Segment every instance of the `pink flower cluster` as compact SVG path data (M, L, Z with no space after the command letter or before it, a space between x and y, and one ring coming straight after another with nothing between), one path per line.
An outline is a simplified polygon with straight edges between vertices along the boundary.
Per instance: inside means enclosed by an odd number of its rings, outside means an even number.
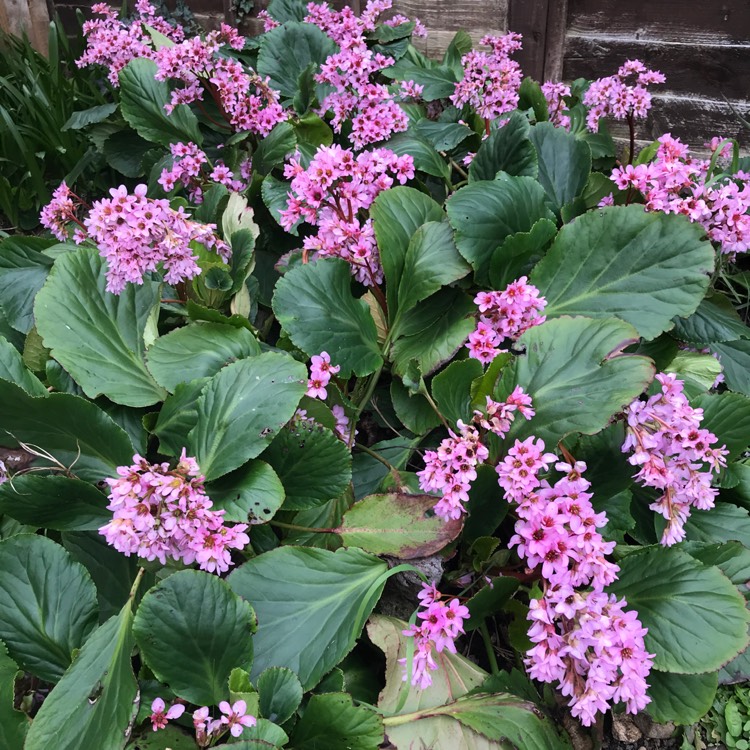
M464 632L463 621L469 617L469 610L454 598L448 603L442 600L442 595L433 585L423 584L423 589L418 595L422 609L417 616L422 622L412 625L402 633L406 636L415 638L415 649L411 673L411 684L423 689L433 684L430 671L435 671L438 667L433 654L445 651L456 654L455 637ZM398 661L404 666L403 680L407 681L409 666L404 658Z
M476 425L497 435L502 438L508 433L517 411L528 420L534 416L530 398L519 385L504 402L495 402L488 396L486 400L486 413L475 411L472 424L464 424L460 419L457 423L458 434L449 430L449 436L443 440L435 451L429 450L424 453L425 468L418 472L420 488L426 492L440 491L442 497L435 506L435 514L444 519L457 519L466 512L465 505L469 498L468 492L477 475L476 467L489 457L489 451L481 441L481 434Z
M222 23L220 30L209 33L205 39L194 37L169 47L163 47L156 51L154 58L158 67L156 78L162 81L182 81L183 87L172 90L171 102L165 107L169 113L175 106L202 100L205 91L209 92L217 104L225 120L237 131L248 131L265 136L279 123L286 119L286 114L279 102L279 93L270 87L268 79L264 79L253 71L249 71L237 60L221 53L221 46L227 45L234 50L242 50L245 39L232 27Z
M567 105L564 98L571 95L571 90L569 86L561 82L546 81L541 87L542 92L547 102L549 114L549 121L555 126L569 130L571 122L569 115L567 113Z
M590 108L587 117L587 126L591 132L597 132L600 119L609 117L618 120L623 120L629 118L644 119L651 107L651 96L646 87L652 84L660 84L665 82L665 76L657 71L648 69L640 60L628 60L621 66L616 74L593 81L583 97L583 104Z
M281 211L281 225L289 231L300 219L318 227L318 234L304 238L305 257L311 251L322 257L341 257L351 265L353 275L365 285L374 286L383 281L383 275L371 218L363 219L361 213L369 208L379 193L391 187L396 180L401 184L414 177L414 164L411 155L398 156L388 149L374 149L354 156L351 150L335 145L320 147L305 170L299 158L294 158L286 165L284 175L291 180L287 209Z
M151 199L146 196L147 186L142 184L136 186L131 195L125 186L110 189L111 198L95 202L84 223L90 239L98 246L100 254L108 261L107 290L119 295L128 283L142 284L144 273L156 270L160 263L164 267L166 283L175 284L199 275L200 270L190 245L194 241L214 250L226 261L229 257L231 250L215 233L215 225L198 223L191 220L182 207L173 210L166 199Z
M251 161L246 159L240 166L240 180L221 160L217 160L212 168L206 154L196 144L179 142L170 145L173 162L171 167L163 169L158 182L166 192L170 192L180 183L187 189L191 201L197 204L202 203L206 185L212 183L225 185L230 191L239 192L245 190L249 185Z
M219 709L222 715L219 719L211 719L209 706L205 706L194 711L192 715L198 746L202 748L211 745L228 731L235 738L240 736L246 727L252 727L256 725L257 721L255 717L247 713L247 704L243 699L231 704L223 700L219 705ZM163 699L157 697L151 704L151 714L149 718L152 724L153 731L166 728L169 720L173 720L182 716L186 707L181 703L175 703L165 712L166 705Z
M661 211L665 213L679 213L702 225L711 240L721 245L722 252L732 257L739 253L746 253L750 246L750 176L741 171L727 179L709 180L710 161L695 159L689 156L687 147L667 133L659 138L660 145L654 160L648 164L620 166L613 170L611 178L620 189L636 189L644 196L647 211ZM719 145L714 138L713 149L718 149Z
M463 79L456 83L454 92L450 97L451 102L459 107L469 104L478 115L488 121L501 115L512 111L517 107L519 98L518 91L522 81L522 72L519 64L510 58L511 53L521 49L521 35L511 32L501 37L486 36L480 40L480 44L491 48L489 52L473 50L463 56L461 61L464 71Z
M634 611L625 612L626 601L603 593L604 587L616 580L618 566L605 559L615 548L615 542L605 542L598 530L607 523L606 513L596 514L591 504L590 483L582 477L587 466L582 462L556 463L555 468L565 475L553 484L538 477L557 459L554 454L544 453L544 441L531 437L522 443L517 441L497 470L506 499L518 503L515 533L510 542L531 569L539 567L544 584L543 598L530 602L530 639L536 645L526 653L525 664L531 677L544 682L559 683L562 694L569 697L572 714L588 726L595 721L597 712L606 711L612 703L623 701L631 714L641 710L649 702L646 679L654 656L646 652L643 637L646 633ZM591 587L592 591L576 591L580 587Z
M600 590L576 591L569 586L558 584L548 588L542 599L531 599L529 618L533 622L528 635L535 646L527 652L525 662L529 676L542 682L559 683L561 693L570 698L571 713L587 727L596 721L597 713L607 711L613 703L623 702L630 713L637 713L649 703L646 680L653 664L653 655L646 651L644 637L647 631L639 621L637 612L624 610L628 603Z
M504 339L515 340L530 328L544 322L546 317L541 314L546 305L546 300L540 296L537 288L527 283L527 277L523 276L510 284L504 291L479 292L474 300L478 307L480 315L475 331L470 334L467 346L470 357L478 360L484 364L489 364L499 353L507 351L499 348Z
M177 43L183 42L184 34L182 27L172 25L157 15L154 6L147 0L137 0L134 8L141 17L127 24L118 19L117 9L105 3L96 3L91 8L93 13L102 17L84 22L82 29L87 41L87 48L77 62L79 67L97 64L108 68L108 77L111 84L115 87L119 86L119 72L132 60L138 58L154 58L155 52L148 26Z
M332 376L336 374L340 371L340 366L331 364L330 355L324 351L317 355L313 355L311 359L310 374L306 395L312 398L327 399L327 393L326 388Z
M229 549L243 549L249 542L246 524L237 524L231 527L223 525L224 510L212 510L212 502L204 492L204 479L194 458L187 457L184 448L176 469L170 470L168 463L152 465L139 455L135 455L133 465L117 467L118 478L106 480L110 488L108 509L114 512L113 519L99 530L108 543L127 556L134 554L147 560L158 560L163 566L169 557L188 565L196 562L205 571L222 573L232 565Z
M408 118L387 86L372 80L383 69L394 64L394 59L373 51L367 46L365 35L375 29L378 16L393 5L391 0L370 0L359 18L347 7L340 11L333 10L326 4L309 3L306 21L317 25L339 45L340 50L327 58L316 77L317 82L333 86L335 90L325 97L321 105L321 112L333 111L332 127L339 133L345 121L351 120L352 130L349 137L356 151L369 144L385 140L395 133L405 131L408 126Z
M636 398L627 409L627 435L622 447L623 452L633 452L627 459L632 465L640 467L635 479L645 486L653 488L663 494L649 507L663 516L668 521L660 542L664 545L671 546L685 538L684 524L693 508L704 510L712 508L718 491L711 486L712 475L726 465L726 447L709 447L719 440L713 433L700 427L703 416L702 410L691 407L683 392L684 383L673 374L657 374L656 378L661 386L660 391L645 401Z

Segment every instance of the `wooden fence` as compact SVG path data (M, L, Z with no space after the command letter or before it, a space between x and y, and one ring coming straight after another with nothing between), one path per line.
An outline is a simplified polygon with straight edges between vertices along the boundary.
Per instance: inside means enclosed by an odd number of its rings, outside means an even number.
M502 33L510 29L524 34L524 48L519 57L525 73L540 80L555 79L593 78L611 74L627 58L638 58L667 75L667 85L655 88L653 112L638 134L646 141L668 131L699 147L713 135L739 138L743 145L750 146L750 131L741 125L738 115L750 120L750 0L535 0L394 0L394 12L420 17L430 31L428 38L417 42L428 55L439 56L457 30L466 29L476 41L485 33ZM14 29L29 28L40 39L47 36L33 29L46 23L45 0L0 0L0 25ZM186 0L198 21L208 29L225 20L232 22L231 0ZM76 7L87 11L93 0L48 0L64 20L72 21ZM252 16L243 22L244 31L255 34L260 28L256 13L267 5L267 0L256 0ZM357 11L366 0L337 0L332 5L350 5Z

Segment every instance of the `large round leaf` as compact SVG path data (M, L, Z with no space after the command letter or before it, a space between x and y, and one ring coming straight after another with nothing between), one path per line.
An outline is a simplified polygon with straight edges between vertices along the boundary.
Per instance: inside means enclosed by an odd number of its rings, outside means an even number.
M370 210L385 278L389 313L392 318L397 312L399 290L407 252L412 238L417 229L427 222L441 222L445 215L442 207L425 193L410 187L400 186L383 192L378 195Z
M326 351L332 355L334 364L341 366L340 376L345 379L353 372L359 376L370 374L382 365L382 357L379 350L376 326L366 302L354 297L351 290L351 276L349 264L340 259L329 258L298 266L287 272L278 282L273 300L274 313L294 344L310 356Z
M676 548L650 547L625 557L620 563L619 580L610 586L610 591L627 599L629 609L637 610L641 622L648 630L645 640L646 649L655 654L654 665L659 670L690 674L715 671L748 646L748 625L750 617L741 593L717 567L704 565L686 553Z
M712 393L704 393L691 400L691 407L703 409L703 420L700 426L715 434L718 439L717 446L725 445L729 453L727 459L731 461L739 457L750 443L750 398L738 393L725 392L720 394Z
M717 293L709 296L702 300L695 312L687 318L676 318L674 322L673 336L694 346L703 347L710 344L750 338L750 329L743 321L728 298Z
M234 591L251 603L258 615L259 627L254 639L256 655L252 674L257 675L272 665L287 667L297 674L305 690L311 689L351 650L383 588L388 564L356 548L333 551L309 548L283 547L264 553L249 561L230 574L228 581Z
M93 530L99 528L111 520L112 514L106 509L107 499L105 495L87 482L61 475L44 475L29 473L15 477L13 481L0 485L0 513L9 515L22 523L57 530Z
M207 491L213 502L215 508L225 510L224 520L258 524L269 521L281 506L285 497L285 489L275 470L265 462L258 459L249 461L237 470L223 476L208 486Z
M248 669L253 657L253 633L256 626L256 619L252 607L235 594L224 581L216 576L201 571L181 571L170 576L145 594L136 614L133 629L142 656L157 678L168 685L179 696L198 705L214 705L226 699L230 672L237 667Z
M271 86L280 92L284 97L291 98L297 93L299 76L312 64L317 68L331 55L337 52L338 48L331 38L315 25L297 22L287 22L262 36L257 62L257 71L263 76L269 77Z
M218 323L198 323L177 329L157 339L148 352L148 368L158 383L170 392L174 392L177 385L201 378L213 376L225 365L236 360L260 354L260 347L256 338L246 329Z
M642 393L653 377L655 368L649 358L621 354L622 349L637 340L637 334L631 326L617 319L564 318L548 321L527 331L518 341L527 351L505 369L499 389L508 394L518 384L532 397L536 415L530 422L522 419L515 420L509 437L521 439L533 434L552 446L565 435L575 432L593 434L605 427L613 415Z
M321 505L327 501L339 496L345 491L351 480L351 455L345 444L330 430L318 424L303 423L283 428L263 454L263 458L274 470L280 479L285 493L284 510L303 510Z
M133 672L131 657L134 643L131 631L132 612L129 601L117 616L111 618L95 632L83 646L75 661L49 695L31 724L24 750L80 750L84 748L100 748L110 750L120 750L126 744L130 726L138 711L138 685Z
M539 181L547 194L548 202L558 215L562 207L569 203L582 192L588 181L592 164L591 151L587 143L562 128L554 127L551 123L543 122L531 128L530 137L538 155L538 173Z
M150 317L159 304L160 285L148 280L142 285L129 284L119 296L106 291L105 262L94 249L82 249L58 258L44 286L37 296L34 309L39 333L52 354L76 381L91 399L103 394L113 401L129 406L148 406L164 399L166 393L156 382L146 368L144 361L144 332Z
M29 723L26 714L14 708L15 698L15 685L16 677L22 674L15 663L10 657L4 644L0 641L0 745L7 750L23 750L24 741Z
M123 117L136 132L146 140L166 146L179 141L201 144L202 138L198 125L198 120L187 105L177 105L169 115L163 107L169 103L171 97L168 83L156 80L157 65L154 61L144 58L135 58L119 73L120 91L120 106Z
M491 257L495 249L501 245L507 237L518 232L529 232L537 221L543 218L554 220L554 216L545 203L545 192L537 181L529 177L511 177L502 173L493 181L478 181L460 189L447 201L446 208L451 225L455 231L455 240L460 252L474 269L477 281L482 284L488 282Z
M31 396L47 396L47 390L38 378L27 368L19 351L5 338L0 337L0 379L15 383L21 387Z
M462 527L462 519L445 521L432 511L438 498L430 495L416 495L394 492L386 494L368 496L354 504L344 515L343 521L338 530L345 546L356 546L378 555L389 555L402 559L423 558L436 553L457 537Z
M740 339L714 344L710 347L712 353L716 354L722 366L727 386L732 390L750 396L750 341L745 339Z
M87 636L97 623L97 609L96 590L90 576L82 565L73 561L61 546L44 537L31 535L18 535L0 542L0 638L5 642L12 658L27 671L47 681L57 682L71 663L73 651L80 648Z
M182 449L189 444L188 435L197 423L198 419L197 405L203 390L209 382L210 378L203 378L187 383L179 384L172 395L168 396L161 408L153 432L159 439L159 450L161 454L176 456L180 455Z
M304 365L281 353L270 352L253 358L239 361L225 367L205 386L197 403L197 421L188 438L191 449L207 479L212 480L237 468L250 459L259 455L293 414L305 390L307 373Z
M656 722L663 723L672 721L678 724L689 725L699 721L710 709L714 699L718 685L718 676L716 672L692 675L668 673L652 670L647 679L649 684L648 694L652 701L647 707L647 711Z
M469 167L469 182L494 179L501 171L513 176L522 176L537 177L538 169L537 153L529 137L530 126L527 118L519 112L514 112L506 123L491 134L480 146Z
M618 317L632 324L643 338L652 339L671 327L673 316L688 316L695 311L706 292L714 266L714 253L710 243L704 240L703 229L682 216L657 212L647 213L641 206L610 207L585 214L563 228L546 255L533 271L531 280L547 300L547 318L568 314L595 317Z
M303 695L303 690L298 678L291 670L280 667L273 667L264 671L258 678L256 684L259 697L259 707L261 715L278 724L283 724L292 716L301 703Z

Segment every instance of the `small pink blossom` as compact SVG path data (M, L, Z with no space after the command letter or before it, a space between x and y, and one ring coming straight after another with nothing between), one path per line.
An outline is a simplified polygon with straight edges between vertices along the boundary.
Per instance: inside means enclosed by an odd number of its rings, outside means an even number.
M231 705L227 701L223 701L219 704L219 708L223 715L220 720L222 725L226 725L233 737L239 737L243 732L245 727L251 727L256 725L256 718L246 713L247 711L247 705L244 700L240 700Z
M178 703L173 704L165 713L165 703L159 696L151 703L151 714L149 718L152 724L153 732L165 728L169 720L177 719L185 712L185 705Z

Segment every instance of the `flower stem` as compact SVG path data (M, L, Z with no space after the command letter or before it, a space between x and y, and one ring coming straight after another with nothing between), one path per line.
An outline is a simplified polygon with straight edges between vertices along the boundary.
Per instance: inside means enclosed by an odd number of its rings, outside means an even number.
M312 533L337 533L337 529L333 528L319 528L307 527L299 525L286 523L274 520L272 520L268 523L272 526L288 530Z
M485 619L480 626L479 629L481 635L484 643L491 669L491 673L494 675L499 673L499 668L493 645L491 640L488 628Z

